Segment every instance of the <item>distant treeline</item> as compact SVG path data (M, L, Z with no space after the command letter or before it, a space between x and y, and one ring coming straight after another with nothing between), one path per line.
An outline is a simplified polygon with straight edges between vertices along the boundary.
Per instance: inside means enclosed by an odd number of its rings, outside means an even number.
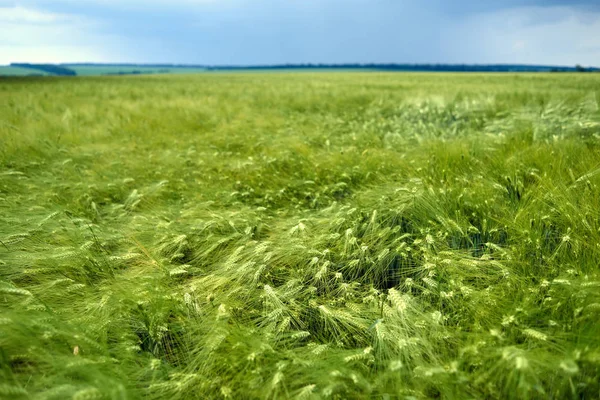
M77 75L75 71L65 67L53 64L41 64L19 63L12 63L11 66L16 67L29 69L46 72L54 75L65 76L73 76Z
M200 66L185 64L148 64L126 63L64 63L60 64L56 64L65 67L114 67L137 68L141 67L146 68L161 68L165 69L182 68L206 68L206 66Z
M371 64L296 64L274 65L240 66L204 66L208 70L274 70L297 69L351 69L386 71L421 71L444 72L577 72L600 71L598 68L584 68L580 66L570 67L563 66L495 64L489 65L463 64L384 64L369 63Z
M128 67L133 68L140 67L177 69L178 68L192 68L205 69L210 71L231 70L269 70L304 69L365 69L383 71L437 71L460 72L583 72L600 71L600 69L595 67L585 68L578 65L573 67L544 65L506 64L395 64L378 64L374 63L366 64L353 63L347 64L289 64L267 65L201 65L167 64L104 64L83 63L79 64L61 64L67 67L71 66L106 67Z
M99 67L132 68L132 71L108 71L101 74L106 75L117 75L159 73L167 73L174 69L185 68L204 69L210 71L261 70L324 70L328 69L337 70L405 71L442 72L600 72L600 68L592 67L586 68L579 65L573 67L563 66L510 64L490 64L486 65L468 64L398 64L392 63L382 64L374 63L362 64L358 63L336 64L292 64L270 65L249 65L245 66L231 65L218 66L202 65L167 64L109 64L87 63L49 64L12 63L11 66L41 71L55 75L70 76L78 75L71 67ZM157 68L159 71L144 71L136 69L141 67L146 68Z
M195 65L173 64L107 64L80 63L76 64L61 64L66 67L86 66L105 67L125 67L134 68L138 67L161 68L175 69L180 68L193 68L210 70L214 71L223 70L282 70L323 69L374 70L385 71L436 71L459 72L577 72L600 71L600 69L595 67L585 68L578 65L573 67L565 66L532 65L516 64L490 64L486 65L468 64L408 64L386 63L385 64L373 63L364 64L358 63L336 64L314 64L310 63L298 64L258 65Z

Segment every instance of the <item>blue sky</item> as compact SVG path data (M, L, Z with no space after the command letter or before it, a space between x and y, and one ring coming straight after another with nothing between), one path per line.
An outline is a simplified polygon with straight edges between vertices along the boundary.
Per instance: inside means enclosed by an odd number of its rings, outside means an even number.
M600 66L600 1L558 0L455 0L202 0L34 0L12 1L0 0L0 64L15 62L117 62L257 65L262 64L295 63L395 62L400 63L513 63L571 65L577 64Z

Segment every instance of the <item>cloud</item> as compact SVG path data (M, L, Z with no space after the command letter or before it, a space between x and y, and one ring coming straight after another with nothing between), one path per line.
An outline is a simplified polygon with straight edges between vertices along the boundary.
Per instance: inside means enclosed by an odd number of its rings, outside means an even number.
M0 7L0 24L19 24L24 23L28 24L53 23L67 17L60 14L40 11L33 9L29 9L19 6L15 6L13 7Z
M453 15L457 15L461 16L476 13L490 13L499 11L534 7L541 8L568 7L571 9L587 11L600 11L600 3L596 0L498 0L492 1L470 0L449 1L445 0L430 0L437 7L444 12Z
M0 9L0 63L31 57L31 61L55 61L164 62L210 64L253 64L319 62L363 62L548 63L568 65L579 63L599 65L598 48L600 2L572 0L501 0L494 2L467 0L448 2L444 0L251 0L21 0Z
M110 44L113 39L110 35L100 35L94 32L99 28L99 22L82 16L51 12L17 5L10 7L0 7L0 64L7 64L11 62L52 62L73 61L85 59L96 60L108 60L104 45Z
M516 40L513 45L513 49L516 51L521 51L525 50L526 46L526 41L522 40Z
M519 63L565 65L573 65L577 63L587 65L600 65L600 12L585 11L566 7L530 7L510 9L492 13L479 13L466 18L455 24L451 38L453 43L461 42L462 46L456 46L456 52L453 62L461 59L467 62L498 63Z

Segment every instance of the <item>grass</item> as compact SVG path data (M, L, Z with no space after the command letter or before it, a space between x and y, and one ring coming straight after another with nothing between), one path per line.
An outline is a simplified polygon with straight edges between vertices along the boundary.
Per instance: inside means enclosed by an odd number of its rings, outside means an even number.
M0 159L0 398L199 398L564 399L599 398L600 382L600 77L595 75L423 74L345 73L259 74L249 73L124 77L12 79L0 82Z

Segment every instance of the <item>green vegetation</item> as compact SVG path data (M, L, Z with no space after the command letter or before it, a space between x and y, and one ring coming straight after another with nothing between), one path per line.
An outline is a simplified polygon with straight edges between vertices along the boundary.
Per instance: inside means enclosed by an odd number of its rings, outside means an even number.
M47 72L26 68L10 66L0 66L0 77L5 76L23 76L40 75L44 76L49 75Z
M0 66L0 76L22 76L41 75L45 76L50 75L62 75L61 70L70 71L82 76L120 75L157 74L187 74L205 72L205 68L169 67L133 66L113 66L109 65L105 66L71 65L54 66L38 64L26 64L28 67L12 66ZM52 73L52 67L59 73Z
M79 75L85 76L92 75L107 75L130 74L187 74L206 71L202 68L190 68L180 67L176 68L160 67L130 66L89 66L69 65L68 68L75 71Z
M566 399L599 398L600 386L600 74L548 74L524 75L340 73L264 74L247 73L126 77L17 79L0 81L0 188L0 398L197 398Z
M63 76L75 75L88 76L113 75L171 74L187 74L205 72L236 72L240 73L255 72L271 73L276 72L294 73L301 72L309 72L313 73L324 72L402 72L487 72L491 73L502 72L598 72L600 69L593 67L585 68L579 65L574 67L558 66L506 64L495 65L439 64L291 64L269 65L239 66L213 66L162 64L88 64L84 63L68 64L16 64L10 66L20 68L16 70L0 66L0 76L24 75L22 69L32 70L34 74L41 71L44 75Z
M60 76L75 76L76 74L74 71L66 67L54 64L42 64L20 63L14 63L10 66L15 67L29 69L36 73L43 72L51 75Z

